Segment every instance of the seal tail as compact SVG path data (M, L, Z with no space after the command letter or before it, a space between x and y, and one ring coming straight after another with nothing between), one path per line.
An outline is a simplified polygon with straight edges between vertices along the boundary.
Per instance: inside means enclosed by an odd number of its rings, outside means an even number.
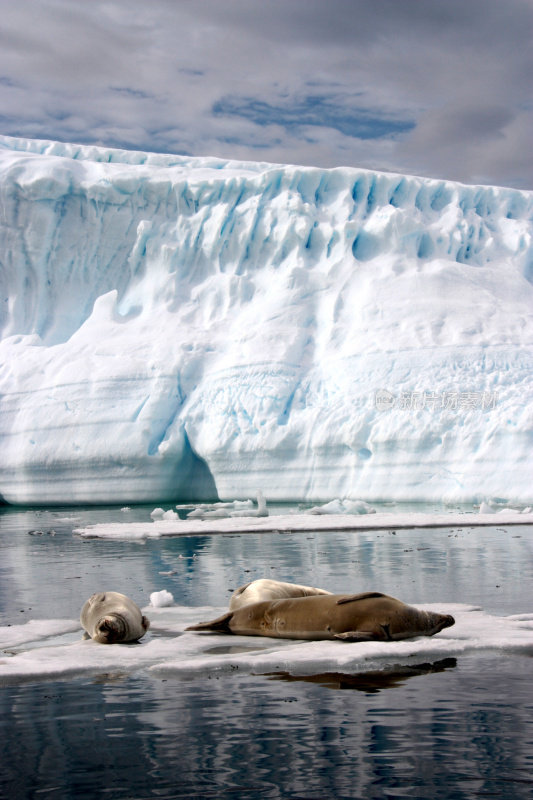
M190 626L185 629L187 631L216 631L224 633L232 633L229 623L233 616L233 612L226 612L224 615L211 621L203 622Z

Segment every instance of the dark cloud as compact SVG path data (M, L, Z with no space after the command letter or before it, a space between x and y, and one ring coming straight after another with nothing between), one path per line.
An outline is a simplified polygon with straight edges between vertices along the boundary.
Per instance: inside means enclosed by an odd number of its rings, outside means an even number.
M531 98L533 2L525 0L329 0L132 0L0 0L0 99L2 133L153 150L331 166L346 164L532 188L533 167L524 150L531 139L533 114Z

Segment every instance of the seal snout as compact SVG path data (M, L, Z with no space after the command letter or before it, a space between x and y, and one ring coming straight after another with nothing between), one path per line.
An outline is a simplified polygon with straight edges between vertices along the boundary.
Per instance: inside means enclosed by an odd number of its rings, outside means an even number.
M445 628L453 626L455 624L455 620L453 616L449 615L442 615L441 618L439 626L439 631L444 629Z
M124 639L125 627L123 620L121 618L114 615L108 615L101 620L96 627L96 633L95 640L101 643L114 643Z

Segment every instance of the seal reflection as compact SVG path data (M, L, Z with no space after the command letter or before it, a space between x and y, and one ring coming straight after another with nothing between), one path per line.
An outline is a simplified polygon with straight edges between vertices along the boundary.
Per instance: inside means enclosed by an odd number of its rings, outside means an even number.
M266 677L270 680L278 680L286 682L306 682L320 685L328 689L341 690L355 690L370 694L378 693L384 689L397 687L403 685L408 678L433 673L441 672L457 667L457 658L445 658L432 663L425 663L414 665L398 665L388 670L380 670L354 674L350 674L331 672L313 675L295 676L286 672L266 673Z

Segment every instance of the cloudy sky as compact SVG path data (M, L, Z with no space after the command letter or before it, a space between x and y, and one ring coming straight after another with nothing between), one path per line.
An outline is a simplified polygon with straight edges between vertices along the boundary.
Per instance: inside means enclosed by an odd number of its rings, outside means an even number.
M360 166L479 183L497 184L533 189L533 95L533 0L0 0L0 132L5 134L176 153L323 166Z

